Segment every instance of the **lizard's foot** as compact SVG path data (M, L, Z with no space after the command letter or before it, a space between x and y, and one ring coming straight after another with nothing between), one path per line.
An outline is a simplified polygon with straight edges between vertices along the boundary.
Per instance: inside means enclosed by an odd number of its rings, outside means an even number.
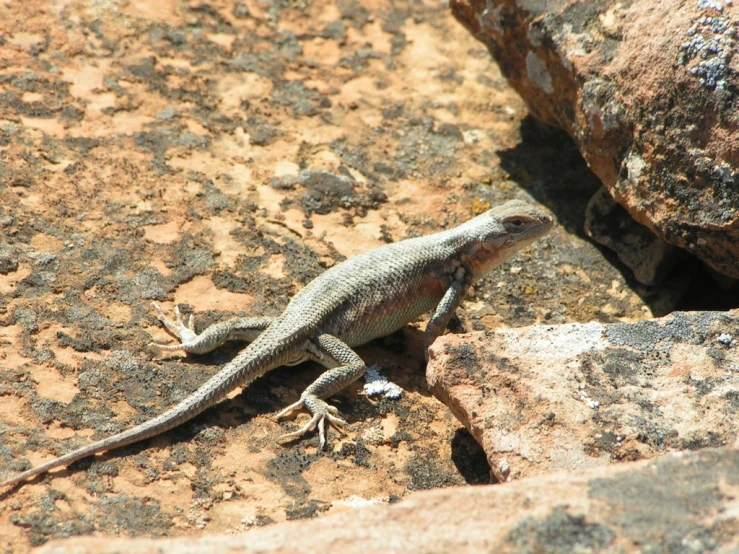
M313 415L310 421L304 426L297 431L280 436L280 441L288 441L302 436L318 427L320 444L320 449L324 449L326 442L326 425L327 423L339 431L342 435L346 434L345 429L349 424L338 416L339 412L337 408L328 404L323 400L313 395L305 395L297 402L289 406L280 412L275 416L277 420L283 419L305 409Z
M150 304L156 311L157 318L168 330L180 340L180 344L174 345L164 345L156 343L149 343L149 347L164 351L173 351L183 349L187 350L189 346L194 345L198 336L194 329L194 318L191 313L187 319L187 323L183 322L182 315L177 305L174 309L175 315L175 322L171 321L164 313L160 307L155 301Z

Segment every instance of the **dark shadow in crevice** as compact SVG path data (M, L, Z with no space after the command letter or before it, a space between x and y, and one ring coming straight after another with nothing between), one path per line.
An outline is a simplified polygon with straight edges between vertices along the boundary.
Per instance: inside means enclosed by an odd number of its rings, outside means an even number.
M456 431L452 440L451 451L451 458L461 476L465 479L466 483L471 485L480 484L487 484L491 483L491 473L485 452L472 436L466 428L461 428Z
M694 258L689 263L694 264L694 269L689 287L683 296L677 309L681 311L726 311L739 308L739 284L727 290L717 283L715 276L702 264Z

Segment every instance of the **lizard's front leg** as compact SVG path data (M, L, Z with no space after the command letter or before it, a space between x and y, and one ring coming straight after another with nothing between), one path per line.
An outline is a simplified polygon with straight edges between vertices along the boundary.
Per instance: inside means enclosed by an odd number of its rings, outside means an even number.
M464 280L454 280L447 290L432 316L426 326L424 339L424 353L428 362L428 349L435 340L444 333L449 322L455 311L461 302L468 287Z
M208 353L229 340L242 340L251 342L272 323L273 318L265 317L253 317L235 318L211 325L199 334L195 331L194 318L191 313L187 319L187 323L183 321L179 308L175 305L175 321L168 319L157 303L151 302L161 323L174 335L180 340L180 344L166 345L152 343L148 346L164 351L184 350L189 353L199 354Z
M307 424L297 431L283 435L281 439L290 440L301 436L318 427L321 449L326 445L326 424L328 423L343 433L343 428L349 424L338 416L338 410L323 400L341 390L359 378L365 371L366 365L362 359L346 344L334 336L327 334L322 334L310 342L309 352L316 361L329 368L302 393L300 400L277 414L276 418L280 419L291 415L303 409L311 413L313 417Z

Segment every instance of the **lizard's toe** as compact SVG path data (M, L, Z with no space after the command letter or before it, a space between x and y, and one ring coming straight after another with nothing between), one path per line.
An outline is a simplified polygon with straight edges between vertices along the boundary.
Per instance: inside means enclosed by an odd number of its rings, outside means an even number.
M179 307L175 306L175 321L170 320L164 313L160 306L155 302L150 303L156 312L156 316L169 332L176 336L180 341L180 345L160 345L152 342L149 346L160 350L169 351L181 349L187 350L193 346L198 336L194 329L194 318L191 313L184 323Z
M295 415L302 410L306 409L305 402L302 397L300 400L290 405L284 409L274 416L275 420L278 421L291 417Z
M315 414L308 423L296 431L289 433L284 434L279 437L280 442L287 442L300 437L311 431L313 431L320 422L322 416Z
M153 343L147 343L146 348L154 349L160 351L175 351L184 349L187 346L183 344L165 345L151 342Z
M322 450L326 444L326 423L338 431L341 435L346 436L346 428L351 426L346 421L329 413L326 413L320 417L318 424L320 447Z
M319 430L320 446L322 450L326 443L325 432L325 425L327 421L335 429L343 436L347 435L346 428L351 427L349 423L342 419L334 416L330 414L326 414L319 422Z
M313 414L311 420L305 425L296 431L280 436L280 441L288 441L302 436L318 428L320 447L322 450L326 444L326 427L327 423L338 431L341 435L346 435L346 429L350 424L338 416L339 412L337 408L328 404L323 400L313 396L308 395L303 397L298 401L277 414L276 418L280 419L292 415L297 412L306 409Z

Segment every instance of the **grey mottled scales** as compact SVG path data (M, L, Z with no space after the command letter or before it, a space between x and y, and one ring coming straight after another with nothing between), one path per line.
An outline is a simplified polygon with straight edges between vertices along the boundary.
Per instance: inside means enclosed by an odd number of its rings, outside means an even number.
M184 350L190 353L206 353L228 340L239 339L251 342L236 357L186 399L158 416L128 430L78 449L6 480L0 486L14 485L32 477L91 455L123 446L154 436L180 425L226 397L233 389L244 386L274 368L313 359L329 368L304 391L299 400L278 414L278 419L304 409L313 414L310 422L298 431L282 436L290 440L318 427L321 447L325 444L326 423L341 430L347 423L339 418L337 410L324 400L360 377L367 366L351 348L395 331L425 313L433 312L426 329L426 346L442 334L468 287L515 252L547 232L553 224L549 213L520 201L510 201L448 231L403 241L378 248L343 262L326 271L294 296L282 314L274 318L255 317L234 319L212 325L199 334L195 333L192 318L184 323L176 309L174 321L170 321L154 303L158 316L168 330L179 337L180 345L153 345L162 350Z

